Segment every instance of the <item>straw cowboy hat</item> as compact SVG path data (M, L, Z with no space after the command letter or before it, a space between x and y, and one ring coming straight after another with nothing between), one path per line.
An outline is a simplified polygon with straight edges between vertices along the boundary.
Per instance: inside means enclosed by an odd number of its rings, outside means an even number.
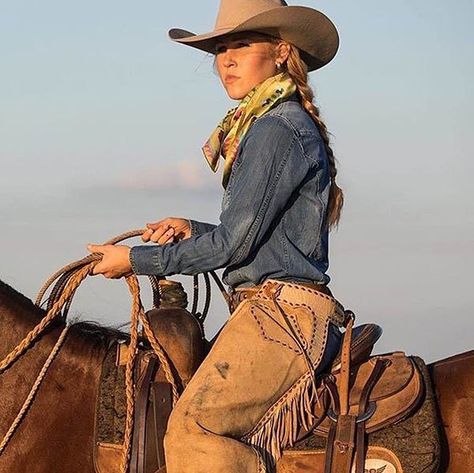
M307 65L309 71L318 69L330 62L336 54L339 44L339 38L335 25L322 13L312 8L300 6L288 6L284 0L221 0L220 8L213 31L197 35L186 30L174 28L169 31L169 37L174 41L191 46L210 53L215 53L215 46L218 40L224 36L232 33L253 31L263 33L280 38L293 44L300 50L302 58Z

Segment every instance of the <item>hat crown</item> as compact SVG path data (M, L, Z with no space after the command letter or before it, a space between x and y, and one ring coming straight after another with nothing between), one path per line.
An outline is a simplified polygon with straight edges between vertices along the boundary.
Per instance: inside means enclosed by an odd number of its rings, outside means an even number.
M254 16L269 10L287 5L286 1L282 0L221 0L220 6L215 25L215 30L230 28L232 28L244 22Z
M231 34L253 32L264 33L291 43L300 50L301 58L308 67L308 71L319 69L331 61L337 52L339 44L339 37L336 27L329 18L319 11L305 6L289 6L285 0L221 0L214 30L201 34L196 34L183 29L174 28L169 31L169 37L174 41L194 47L212 54L216 54L216 47L222 39Z

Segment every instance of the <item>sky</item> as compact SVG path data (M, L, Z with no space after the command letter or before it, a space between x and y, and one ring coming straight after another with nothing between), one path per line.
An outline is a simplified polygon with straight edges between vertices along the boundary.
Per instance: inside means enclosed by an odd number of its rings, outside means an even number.
M212 57L187 46L176 44L167 38L167 31L175 26L199 33L212 30L219 1L125 2L121 0L94 2L0 0L0 278L32 299L53 271L86 254L86 243L100 243L120 233L172 215L218 222L221 197L221 176L211 173L199 148L229 107L236 105L227 96L212 68ZM472 269L474 261L474 211L472 132L474 56L472 24L474 13L473 1L401 0L394 2L340 0L297 3L321 10L335 22L342 40L337 56L329 65L309 75L319 108L332 137L332 145L339 164L339 183L347 197L341 223L330 239L330 287L341 302L356 313L359 323L376 322L385 330L376 352L402 350L431 361L474 348ZM81 319L116 325L127 322L130 302L125 283L97 277L84 282L71 312ZM227 312L216 290L207 326L210 336L226 320ZM189 287L191 277L174 277ZM150 303L144 288L145 306Z

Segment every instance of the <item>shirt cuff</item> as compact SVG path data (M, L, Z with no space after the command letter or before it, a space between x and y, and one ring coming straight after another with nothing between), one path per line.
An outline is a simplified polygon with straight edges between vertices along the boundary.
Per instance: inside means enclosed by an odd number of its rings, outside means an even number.
M137 275L163 275L163 267L161 263L161 253L162 249L159 245L149 246L145 246L135 246L131 248L130 255L130 261L133 272Z

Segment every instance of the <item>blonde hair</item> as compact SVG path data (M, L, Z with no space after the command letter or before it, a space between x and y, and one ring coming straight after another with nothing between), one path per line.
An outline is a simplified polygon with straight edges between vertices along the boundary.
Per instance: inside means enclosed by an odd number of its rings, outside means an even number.
M329 142L329 133L325 123L321 118L319 108L313 103L314 95L313 91L308 82L308 69L305 63L301 58L298 48L290 43L285 42L278 38L269 37L271 42L275 44L285 43L288 47L289 54L287 59L282 66L292 78L296 85L298 94L303 107L309 114L317 126L324 143L329 162L330 184L329 198L327 216L327 225L329 229L337 226L339 222L344 201L344 195L342 190L336 183L336 178L337 172L335 156Z

